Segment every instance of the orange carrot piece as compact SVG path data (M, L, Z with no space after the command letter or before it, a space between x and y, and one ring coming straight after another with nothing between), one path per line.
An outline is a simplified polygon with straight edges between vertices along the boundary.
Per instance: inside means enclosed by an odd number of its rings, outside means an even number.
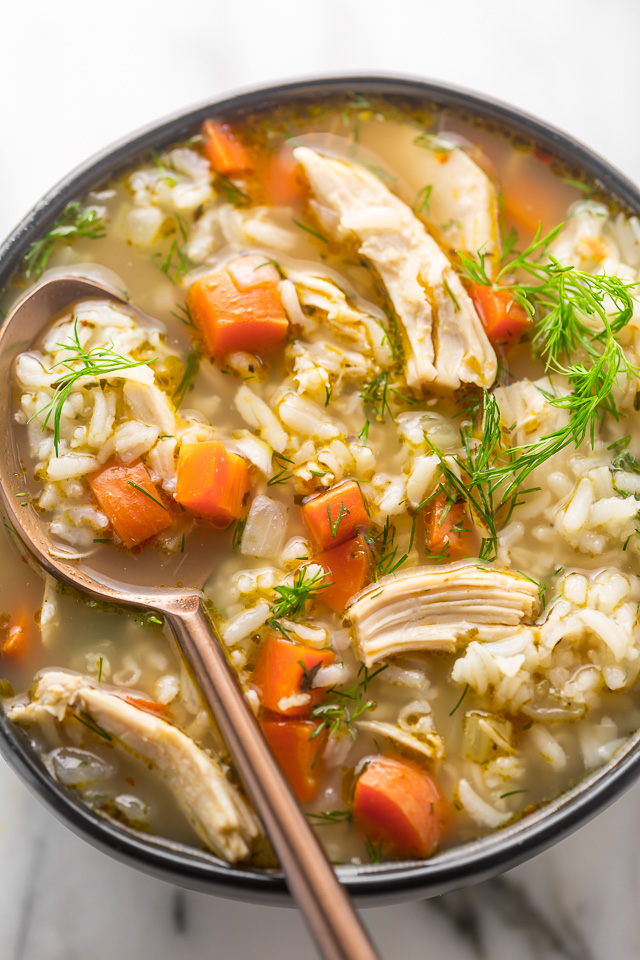
M304 803L313 800L317 794L322 780L322 755L327 739L326 731L315 734L318 724L307 720L263 720L261 724L263 732L281 768L299 801Z
M315 556L315 562L322 565L327 572L327 585L319 593L323 601L337 614L342 614L348 602L369 580L369 557L367 545L363 537L359 536Z
M29 660L34 651L35 641L34 631L35 624L26 611L22 611L10 624L7 631L0 644L0 651L2 656L12 660L24 662Z
M248 173L252 171L253 165L249 156L243 145L236 139L229 125L206 120L203 126L203 134L206 138L204 149L206 155L213 169L223 175Z
M307 717L312 707L322 702L325 688L312 687L313 678L318 669L333 663L334 655L332 650L317 649L288 641L274 634L266 637L257 659L253 676L253 683L259 688L263 707L267 710L286 716ZM308 693L308 697L304 703L288 705L282 701Z
M451 504L445 493L440 493L430 500L425 511L425 544L428 551L435 556L442 554L450 561L477 555L477 537L469 518L465 505L461 503Z
M264 187L266 198L271 205L292 205L300 201L306 190L305 182L300 164L295 160L291 147L283 146L279 151L269 157L267 161L264 179Z
M536 159L524 151L511 151L508 159L500 174L502 210L508 220L520 234L518 246L521 250L540 227L543 235L553 228L563 217L568 205L576 199L577 190L562 181L551 168L548 158L538 153Z
M354 822L372 842L382 844L402 856L429 857L439 845L447 819L447 807L435 781L414 763L383 757L368 764L357 780L354 794L353 813Z
M215 441L204 441L199 443L183 444L180 449L178 464L175 498L185 509L198 516L211 521L220 528L224 528L243 515L250 486L249 468L246 459L226 450L222 443Z
M523 335L532 328L532 320L526 311L513 297L508 288L496 289L487 285L472 284L469 292L477 312L489 339L494 346L507 348L519 342Z
M163 717L167 711L167 705L159 702L128 694L118 694L119 698L141 710Z
M241 350L256 353L272 350L281 345L286 338L289 325L276 284L272 281L240 290L226 269L200 278L193 283L187 297L188 305L196 325L204 340L207 351L214 357Z
M327 550L353 538L360 528L368 527L369 519L363 497L359 485L354 481L346 481L331 488L324 494L317 495L306 501L302 507L302 518L311 536L316 552Z
M109 519L111 526L124 545L129 548L139 545L173 524L173 517L169 510L162 502L162 496L151 479L149 473L141 462L127 466L112 460L88 478L91 489L100 507Z

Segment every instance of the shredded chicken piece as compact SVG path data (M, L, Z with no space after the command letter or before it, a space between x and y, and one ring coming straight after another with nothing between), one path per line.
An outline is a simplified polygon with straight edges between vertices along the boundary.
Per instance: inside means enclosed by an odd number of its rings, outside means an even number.
M529 444L539 441L542 437L566 426L568 419L567 411L550 404L545 395L556 392L561 396L568 391L547 377L537 381L521 380L504 387L497 387L494 394L500 410L502 424L509 433L514 446Z
M289 269L288 275L294 282L300 303L322 313L322 325L327 327L334 335L364 355L372 354L378 364L385 366L392 362L392 350L381 318L355 308L349 302L345 294L336 284L325 278ZM311 322L310 317L305 317L305 325L309 326Z
M428 145L424 144L415 160L416 175L421 184L429 184L431 188L426 208L421 214L442 244L453 251L463 250L474 257L480 249L486 254L488 267L499 252L498 229L498 201L495 187L491 180L466 151L443 138L431 136ZM410 135L414 140L414 131Z
M444 742L442 738L436 731L434 724L432 732L409 733L392 723L373 720L356 721L356 726L375 737L384 737L400 750L426 757L433 761L438 761L444 758L445 754Z
M347 610L354 636L357 655L368 666L388 656L415 650L453 651L457 645L473 640L495 641L512 635L516 627L533 616L537 608L539 588L537 584L516 573L494 570L475 561L438 567L426 566L385 577L360 594Z
M322 156L305 146L294 150L295 158L302 164L316 198L338 217L336 232L339 237L356 236L360 242L359 251L378 270L404 330L407 383L412 387L434 386L446 390L457 389L463 382L490 387L496 377L497 361L471 300L446 256L407 204L394 195L378 178L360 165Z
M154 765L164 777L185 814L203 841L230 862L242 861L251 851L252 842L260 833L260 825L237 789L228 782L220 765L186 735L166 721L136 707L79 674L64 671L52 670L43 674L38 682L31 702L25 704L17 703L9 710L8 717L18 724L41 723L51 716L60 722L73 719L74 712L87 717L113 739L117 746L140 756Z

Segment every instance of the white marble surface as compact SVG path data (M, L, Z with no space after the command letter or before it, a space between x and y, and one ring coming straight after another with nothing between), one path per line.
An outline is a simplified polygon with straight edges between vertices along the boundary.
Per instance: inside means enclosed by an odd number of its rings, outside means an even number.
M400 71L454 82L503 98L559 125L601 152L630 176L640 180L637 104L640 91L640 60L634 47L640 30L640 3L630 0L538 0L533 5L504 0L461 0L447 4L426 0L273 0L223 4L204 0L112 0L106 5L79 0L33 1L1 5L2 53L0 57L0 236L5 234L42 193L70 168L113 139L154 118L237 86L326 71ZM116 863L72 835L36 802L0 760L0 960L184 960L188 958L305 960L315 955L295 912L226 902L171 888ZM365 911L365 918L384 958L456 960L637 960L640 956L640 785L576 835L504 877L436 900Z

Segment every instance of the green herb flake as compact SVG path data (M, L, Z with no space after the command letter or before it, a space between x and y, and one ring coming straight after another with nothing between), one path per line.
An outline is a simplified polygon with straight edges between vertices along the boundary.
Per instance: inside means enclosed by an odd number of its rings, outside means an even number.
M466 684L462 693L459 699L449 714L450 717L454 715L457 711L461 705L469 689L469 684Z
M138 484L132 481L127 481L127 485L128 485L135 489L139 492L143 494L159 506L164 510L168 512L168 508L159 500L155 497L148 491Z
M54 224L41 239L32 243L25 257L26 271L24 271L28 280L37 280L45 269L58 241L78 238L99 239L106 236L105 226L101 216L95 208L82 206L79 202L70 202L65 208Z

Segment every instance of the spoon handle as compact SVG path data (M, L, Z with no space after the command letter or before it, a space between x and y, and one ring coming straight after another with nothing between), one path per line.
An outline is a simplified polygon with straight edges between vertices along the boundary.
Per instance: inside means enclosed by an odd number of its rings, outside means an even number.
M165 611L180 646L192 668L204 697L214 717L239 774L263 823L284 872L290 892L300 908L324 960L377 960L378 956L349 899L271 752L200 602L191 609Z

